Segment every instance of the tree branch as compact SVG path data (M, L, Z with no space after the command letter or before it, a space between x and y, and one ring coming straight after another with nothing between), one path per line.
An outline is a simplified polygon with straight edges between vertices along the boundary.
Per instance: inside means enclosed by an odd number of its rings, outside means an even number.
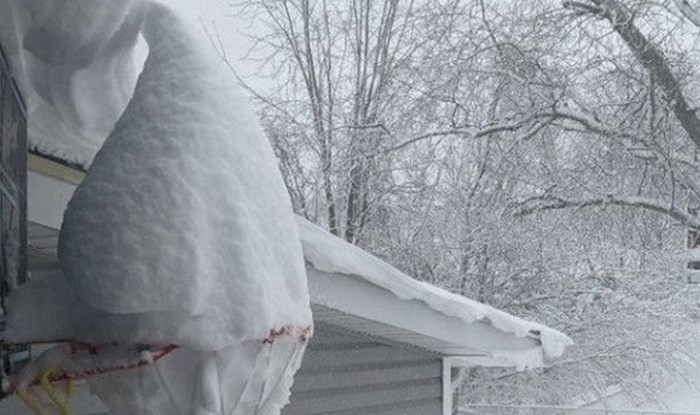
M696 10L695 8L691 6L688 0L673 0L679 10L690 22L699 27L700 27L700 11Z
M683 211L655 200L636 196L617 196L609 195L604 197L585 199L571 199L555 196L540 196L529 198L515 205L521 209L514 213L515 216L520 217L532 214L539 211L552 210L558 210L572 208L580 208L611 205L633 207L648 210L668 216L686 226L700 230L700 219Z
M639 62L658 82L672 108L673 112L690 139L694 142L696 146L700 147L700 119L691 107L683 94L681 86L671 69L671 66L667 58L659 48L654 44L635 26L633 16L627 7L617 0L590 0L590 3L567 1L563 3L563 7L581 10L603 17L611 23L613 28L623 40ZM681 10L692 22L694 17L700 16L691 12L695 11L688 5L686 0L676 0L676 4L683 6Z

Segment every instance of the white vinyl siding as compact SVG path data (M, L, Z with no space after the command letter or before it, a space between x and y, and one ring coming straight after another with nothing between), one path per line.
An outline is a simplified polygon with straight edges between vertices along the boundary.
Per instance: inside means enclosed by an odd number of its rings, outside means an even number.
M438 415L442 413L442 362L437 356L412 350L405 350L379 341L368 336L362 336L339 331L325 325L318 327L309 345L301 368L295 377L290 404L281 412L285 415L339 415L362 414L398 415Z

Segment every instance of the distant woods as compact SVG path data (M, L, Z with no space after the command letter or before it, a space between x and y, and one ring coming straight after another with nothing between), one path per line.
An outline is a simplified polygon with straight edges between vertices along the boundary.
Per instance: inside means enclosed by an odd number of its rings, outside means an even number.
M654 389L686 366L683 355L697 330L699 289L686 281L686 229L700 225L690 210L700 207L700 117L700 14L689 1L487 1L251 0L236 5L236 12L256 20L255 47L250 57L275 87L262 92L250 89L275 150L296 211L339 236L382 257L410 275L525 317L539 320L569 334L577 343L565 358L536 373L485 370L464 372L464 400L484 402L571 403L620 389L641 400L654 398Z

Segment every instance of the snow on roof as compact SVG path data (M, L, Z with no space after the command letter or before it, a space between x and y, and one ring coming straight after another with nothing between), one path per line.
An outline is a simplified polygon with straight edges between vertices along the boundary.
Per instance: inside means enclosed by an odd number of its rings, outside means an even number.
M136 74L132 54L136 37L128 37L129 44L110 50L99 49L106 55L94 58L99 63L121 55L125 77L113 77L86 76L102 73L100 65L91 66L90 71L51 66L53 71L62 70L60 79L86 74L85 85L92 86L81 90L97 91L102 100L89 96L79 102L74 101L75 95L64 91L35 91L28 87L26 77L27 65L37 65L42 64L22 53L19 29L25 22L16 15L0 16L0 29L0 39L6 45L22 91L28 99L30 114L29 138L31 148L51 156L85 167L89 166L95 153L102 144L102 140L130 98L123 93L132 90ZM439 312L468 322L483 321L500 330L522 337L535 337L540 340L546 355L554 357L559 356L572 341L562 333L542 325L526 321L491 307L413 279L404 274L385 262L338 238L334 237L320 228L299 218L302 242L306 259L318 270L352 275L362 278L370 283L388 290L400 298L418 300ZM99 125L86 125L61 122L66 115L58 112L42 98L42 96L59 96L66 101L64 106L72 108L81 115L79 119L100 120ZM121 22L112 22L109 27L116 31L122 27ZM77 131L65 131L67 125L81 126ZM94 108L94 102L104 102L104 108ZM101 37L91 41L106 41ZM85 101L91 105L82 105Z
M99 396L111 413L186 413L231 414L256 409L255 413L278 414L289 398L294 373L298 370L313 325L304 262L290 202L271 147L251 108L230 80L230 74L197 27L162 4L151 1L98 2L87 0L20 2L14 4L28 7L32 22L24 28L22 45L40 69L49 74L32 96L49 104L45 119L30 102L30 135L38 124L54 129L60 143L70 130L85 139L110 135L97 153L89 171L68 202L58 240L60 270L42 283L36 280L12 291L8 299L6 340L10 342L66 342L39 355L10 380L17 392L28 391L27 407L38 398L27 390L50 367L57 379L91 377L91 392ZM135 88L124 89L128 104L88 76L79 100L71 93L80 90L79 74L121 78L123 66L111 64L113 59L131 61L129 54L139 34L148 44L149 54ZM151 345L169 346L174 355L155 366L149 351ZM74 352L74 343L90 343L85 354ZM127 83L109 83L117 91ZM60 410L67 404L53 399ZM61 323L46 327L45 320Z
M567 346L573 344L572 340L561 332L540 324L524 320L492 307L442 289L427 283L415 280L384 261L349 243L302 218L297 216L305 259L315 268L323 272L339 273L359 277L372 284L388 290L401 299L421 301L431 308L445 315L460 319L467 323L478 321L484 321L495 328L519 337L535 337L541 342L544 353L549 357L560 357Z
M146 1L133 3L133 8L124 10L118 1L102 9L89 0L79 2L95 7L94 13L114 14L114 19L134 18L150 52L132 97L65 208L58 243L58 254L64 279L77 298L101 315L93 324L77 324L69 339L186 345L201 350L216 350L244 341L265 339L271 331L282 327L307 328L312 324L304 260L292 207L270 145L250 105L230 78L229 70L208 45L208 40L198 29L162 4ZM55 68L55 60L79 47L74 38L93 40L91 28L103 35L103 28L69 23L83 15L74 15L75 3L55 3L59 23L49 20L34 35L37 48L50 43L58 56L46 51L46 67ZM54 139L72 150L71 141L57 129Z

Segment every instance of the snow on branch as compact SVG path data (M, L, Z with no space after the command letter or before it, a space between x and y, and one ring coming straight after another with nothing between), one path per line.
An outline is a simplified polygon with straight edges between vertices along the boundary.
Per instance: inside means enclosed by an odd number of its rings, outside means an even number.
M601 135L619 137L630 140L638 141L637 137L624 131L612 129L606 126L593 115L583 110L574 109L569 104L559 103L523 117L503 122L492 122L480 127L472 126L427 132L404 140L392 146L379 150L383 154L403 149L421 141L447 136L466 137L477 139L505 132L514 132L522 130L533 131L538 131L542 126L549 125L552 121L561 120L576 124L588 132ZM382 125L373 125L364 127L349 127L353 128L379 128L393 138L392 132Z
M515 132L529 126L538 119L543 117L538 114L503 123L490 123L482 127L469 126L469 127L451 129L429 132L407 139L395 145L381 150L381 152L386 153L403 149L415 143L433 138L448 136L468 136L471 138L476 139L503 132Z
M658 46L649 40L634 23L634 14L623 4L617 0L591 0L587 2L564 1L562 6L580 12L585 12L599 16L609 21L614 31L622 38L637 60L659 83L676 117L685 131L696 146L700 147L700 120L687 101L677 77L673 73L669 60ZM700 18L700 14L690 6L686 0L675 0L677 4L686 17L695 23L695 18Z
M700 12L689 3L688 0L673 0L679 10L690 22L699 27L700 27Z
M529 215L539 211L568 209L569 208L581 208L598 206L603 207L610 205L617 206L624 206L645 209L668 216L682 224L689 227L700 229L700 219L694 216L672 206L669 206L657 200L636 196L621 196L609 195L602 197L582 199L573 199L556 196L543 195L526 199L516 204L515 216L520 217Z

